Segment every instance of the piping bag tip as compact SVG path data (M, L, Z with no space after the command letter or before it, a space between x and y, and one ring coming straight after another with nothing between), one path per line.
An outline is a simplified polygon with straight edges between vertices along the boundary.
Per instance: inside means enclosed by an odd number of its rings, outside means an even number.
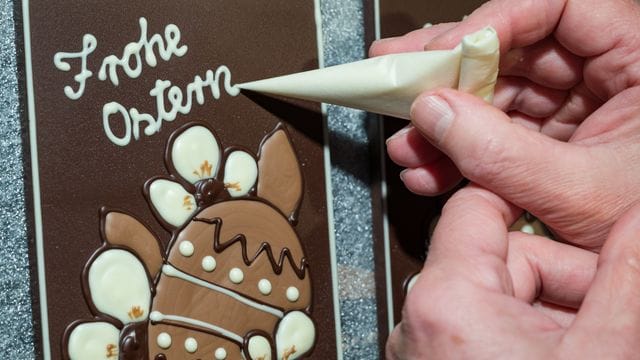
M420 93L438 88L452 88L474 94L489 102L492 98L498 72L499 52L499 40L494 29L488 27L464 37L460 44L455 49L392 54L324 68L261 80L236 84L236 88L262 93L344 106L395 117L409 119L411 105Z

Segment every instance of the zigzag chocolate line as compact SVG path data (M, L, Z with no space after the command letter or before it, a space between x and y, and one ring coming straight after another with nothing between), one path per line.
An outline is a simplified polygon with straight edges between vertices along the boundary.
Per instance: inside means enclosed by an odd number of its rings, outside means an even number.
M253 258L249 258L248 254L246 237L242 234L238 234L228 241L224 243L220 243L220 234L223 223L222 219L217 217L212 219L198 218L197 217L192 220L195 221L203 222L216 226L213 244L215 252L220 253L230 246L237 242L241 243L243 261L247 266L251 266L263 252L266 252L274 272L280 276L284 265L285 258L287 258L293 270L299 279L303 279L308 265L306 258L302 257L299 268L295 266L295 262L289 248L285 247L281 250L279 259L276 262L271 245L263 241Z

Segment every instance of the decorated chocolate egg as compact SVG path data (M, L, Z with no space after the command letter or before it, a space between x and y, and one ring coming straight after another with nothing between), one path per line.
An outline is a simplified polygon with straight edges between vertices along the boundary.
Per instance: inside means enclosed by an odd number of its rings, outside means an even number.
M191 123L176 131L169 139L165 159L170 175L150 179L143 187L151 209L161 224L172 233L167 249L163 250L157 237L133 216L120 211L102 210L103 245L89 261L83 277L87 301L98 320L78 321L69 326L65 335L65 356L74 359L154 359L276 359L291 360L304 357L313 350L316 332L311 316L312 289L307 260L294 227L302 194L302 178L297 158L285 126L280 125L263 140L257 156L247 149L234 147L223 150L214 132L205 124Z

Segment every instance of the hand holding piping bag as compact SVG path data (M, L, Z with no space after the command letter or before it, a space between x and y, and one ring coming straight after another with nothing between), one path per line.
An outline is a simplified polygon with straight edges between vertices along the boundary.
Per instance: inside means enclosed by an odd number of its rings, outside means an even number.
M370 48L370 56L407 51L449 48L467 34L488 24L497 30L502 53L493 106L456 90L442 89L425 92L412 105L412 124L387 140L387 152L395 162L408 169L400 175L407 187L417 194L435 195L450 189L464 176L534 214L550 227L561 240L597 251L602 245L613 223L640 200L640 109L640 65L640 8L635 2L622 0L594 1L549 0L523 3L511 0L496 0L485 4L460 23L442 24L410 33L402 37L379 41Z
M600 255L574 246L519 232L507 233L507 224L515 220L520 213L519 209L493 193L472 184L457 192L447 203L431 240L430 251L422 272L405 300L402 321L394 330L387 343L387 360L451 359L637 359L640 346L637 339L640 328L640 303L637 296L640 283L638 234L640 230L640 207L636 207L620 219L613 228Z
M411 107L412 124L386 141L391 159L408 169L400 175L408 188L417 193L433 196L450 188L465 175L473 183L455 194L446 205L431 242L429 255L422 273L407 297L402 320L387 342L387 359L463 358L486 359L637 359L640 348L637 338L640 310L637 299L640 286L640 184L640 54L640 8L634 1L554 0L535 1L493 0L459 23L443 24L375 43L370 50L372 56L395 52L445 48L457 42L461 36L489 23L500 37L502 57L493 106L463 92L449 89L429 90L418 97ZM506 229L519 213L523 207L548 224L565 244L518 232L508 233Z

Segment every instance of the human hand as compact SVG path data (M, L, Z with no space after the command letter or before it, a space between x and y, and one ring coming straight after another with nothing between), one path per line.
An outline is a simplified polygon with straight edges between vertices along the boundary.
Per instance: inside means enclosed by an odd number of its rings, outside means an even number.
M421 95L414 103L412 110L412 124L389 139L387 145L388 154L397 164L409 168L400 175L407 187L418 194L435 195L450 189L464 176L534 214L549 226L559 238L597 251L616 219L640 199L638 180L640 176L640 16L639 6L631 0L555 0L533 1L495 0L484 5L462 22L438 25L410 33L404 36L375 43L369 52L373 56L396 52L452 48L465 35L488 25L495 27L501 42L501 63L494 104L500 111L468 95L452 90L438 90Z
M472 185L456 193L445 206L431 242L429 254L423 270L406 299L401 322L392 333L387 344L387 359L395 360L406 359L630 359L640 357L640 344L637 339L640 328L640 245L640 207L636 207L625 215L615 224L599 256L589 251L520 232L507 233L507 226L519 213L517 209L491 192Z

